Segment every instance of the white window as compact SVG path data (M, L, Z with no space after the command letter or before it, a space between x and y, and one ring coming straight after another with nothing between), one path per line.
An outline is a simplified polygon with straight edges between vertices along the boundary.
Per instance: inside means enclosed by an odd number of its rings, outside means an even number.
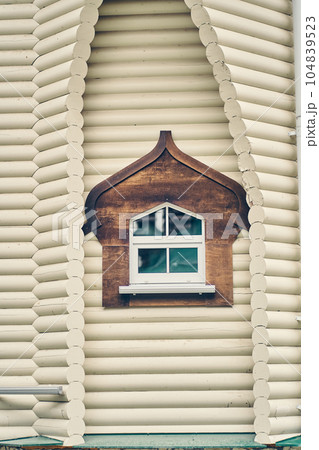
M177 292L193 293L215 292L215 286L205 285L205 225L203 217L199 215L169 203L163 203L130 219L129 231L130 247L130 286L119 286L120 293L168 293Z
M131 219L130 226L130 284L151 283L205 283L205 249L204 222L202 217L168 203L164 203Z

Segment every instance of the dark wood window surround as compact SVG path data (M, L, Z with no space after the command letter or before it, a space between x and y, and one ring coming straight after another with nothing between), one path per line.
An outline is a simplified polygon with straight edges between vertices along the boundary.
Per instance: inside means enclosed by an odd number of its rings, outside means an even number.
M96 186L90 192L86 202L87 221L83 229L86 234L95 229L95 233L103 248L103 306L108 307L151 306L175 306L179 305L198 306L230 306L233 301L232 245L239 230L238 223L235 223L233 232L228 234L226 240L224 232L232 214L237 214L248 230L248 207L244 190L238 183L179 150L174 142L170 131L161 131L158 143L152 151ZM216 285L216 293L208 294L119 294L119 286L129 285L129 218L155 207L166 202L199 214L210 215L214 213L221 214L223 218L206 223L206 239L205 243L206 263L206 284ZM209 229L213 224L213 238Z

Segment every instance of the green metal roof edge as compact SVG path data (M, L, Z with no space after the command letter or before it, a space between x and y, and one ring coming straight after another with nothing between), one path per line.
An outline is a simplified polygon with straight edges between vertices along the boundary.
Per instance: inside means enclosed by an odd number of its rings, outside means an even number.
M157 448L209 448L247 448L251 449L256 448L266 448L265 445L259 444L254 441L255 433L206 433L192 434L188 434L109 434L100 434L84 435L85 443L83 444L74 446L74 448L125 448L134 449ZM37 437L22 438L13 440L0 441L0 445L16 447L30 447L35 446L52 447L62 446L62 442L54 439L39 436Z
M29 446L62 446L63 442L60 440L58 440L43 436L32 436L34 437L17 438L19 439L2 440L0 441L0 445L16 447Z
M276 443L277 446L281 446L284 447L288 446L293 447L301 447L301 436L302 435L298 436L280 441Z
M254 441L255 433L200 433L196 434L186 433L184 434L149 434L105 435L85 435L85 444L78 445L77 448L83 448L97 445L100 448L128 448L132 449L147 448L192 448L196 447L211 448L231 448L235 447L240 448L265 448L266 446L259 444Z

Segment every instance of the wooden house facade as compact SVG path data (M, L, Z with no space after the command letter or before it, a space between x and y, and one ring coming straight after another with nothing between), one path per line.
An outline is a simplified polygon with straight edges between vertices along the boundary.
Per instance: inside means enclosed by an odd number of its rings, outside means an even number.
M294 78L293 15L292 0L0 0L0 208L0 445L22 445L26 437L43 447L58 445L103 448L111 437L153 436L152 446L142 439L139 448L208 447L211 441L224 448L279 446L289 447L289 440L300 435L300 264L297 159ZM149 153L156 146L161 130L169 130L177 147L188 157L217 171L244 192L249 225L236 236L231 248L232 271L231 306L146 304L108 308L103 303L103 272L115 273L117 267L103 262L102 244L91 232L85 235L80 229L92 212L84 207L91 189ZM63 386L63 395L1 393L1 388L49 386ZM164 441L169 436L178 436L175 441ZM248 444L238 444L241 435ZM133 448L122 442L120 448Z

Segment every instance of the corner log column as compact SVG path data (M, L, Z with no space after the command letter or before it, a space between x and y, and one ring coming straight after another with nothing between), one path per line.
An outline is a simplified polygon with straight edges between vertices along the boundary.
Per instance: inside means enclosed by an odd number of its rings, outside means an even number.
M33 193L37 200L32 208L37 217L34 223L37 234L32 241L37 249L33 259L38 266L32 273L38 284L32 290L38 301L33 306L38 318L32 323L38 334L33 338L37 350L33 360L38 366L34 373L34 381L39 384L58 384L63 386L64 397L43 395L37 397L38 401L33 410L38 418L34 424L35 431L41 435L49 435L62 440L65 445L70 446L83 443L84 425L84 388L83 317L84 303L82 297L84 290L82 279L84 271L82 262L84 254L82 247L83 237L79 229L78 236L72 236L71 228L76 223L81 227L81 211L83 207L83 166L82 97L85 87L84 78L87 72L87 62L90 52L90 44L94 36L94 26L98 18L98 7L103 1L72 0L55 2L43 0L34 0L39 9L34 18L38 25L33 32L37 42L34 49L38 56L33 66L37 71L33 80L37 87L32 98L36 104L33 113L37 120L32 129L37 136L34 142L37 153L33 159L37 167L34 178L38 184Z

